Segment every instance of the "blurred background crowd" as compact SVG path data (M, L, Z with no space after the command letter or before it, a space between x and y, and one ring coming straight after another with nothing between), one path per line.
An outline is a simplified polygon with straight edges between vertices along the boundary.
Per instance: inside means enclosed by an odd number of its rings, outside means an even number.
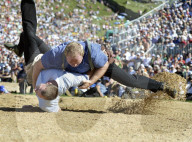
M188 80L188 93L192 93L191 85L192 75L192 57L191 53L192 49L192 8L191 1L183 0L172 4L141 20L131 24L128 26L118 26L118 33L113 33L113 40L106 40L102 37L98 37L96 33L101 30L110 30L115 28L105 23L101 26L93 23L94 18L87 18L85 11L86 7L85 4L86 0L77 0L81 9L75 9L67 15L61 13L67 8L63 3L60 3L62 7L57 13L53 13L53 8L57 8L59 5L52 5L56 1L61 2L61 0L51 0L47 5L44 0L37 0L37 14L38 24L37 35L51 47L53 48L66 41L76 41L89 39L93 42L96 42L104 45L114 54L115 62L118 66L131 74L137 74L152 77L156 74L162 72L176 73ZM3 46L4 42L8 42L19 43L19 35L22 31L21 18L19 9L20 3L19 1L11 0L1 1L0 10L2 22L0 24L0 77L1 81L14 82L19 82L20 86L25 85L25 74L23 69L24 63L24 57L18 57L11 51L6 50ZM104 77L91 87L99 96L112 95L116 94L121 97L125 91L132 91L132 88L122 86L121 84L118 84L109 78ZM107 21L113 20L117 14L113 14L104 18ZM88 14L95 16L99 15L99 6L97 11L92 11ZM75 88L71 88L71 94L77 94L82 90L78 90ZM125 35L118 34L122 32L126 32L128 33ZM117 42L123 40L122 38L126 39L124 42ZM20 92L24 93L22 86ZM92 0L93 4L95 4L96 0ZM113 44L115 40L118 44ZM103 3L102 0L99 2Z

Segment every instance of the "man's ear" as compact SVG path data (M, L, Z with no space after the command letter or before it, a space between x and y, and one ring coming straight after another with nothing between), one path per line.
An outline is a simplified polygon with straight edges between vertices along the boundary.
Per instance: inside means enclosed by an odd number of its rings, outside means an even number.
M54 80L50 80L46 83L48 84L52 84L58 87L58 85L56 81Z

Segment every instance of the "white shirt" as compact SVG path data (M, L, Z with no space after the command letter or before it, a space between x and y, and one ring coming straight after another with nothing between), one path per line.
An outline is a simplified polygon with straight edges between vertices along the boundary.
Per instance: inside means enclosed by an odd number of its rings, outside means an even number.
M170 73L174 73L178 71L174 68L173 70L169 70Z
M70 73L62 70L54 69L47 69L49 70L45 70L41 71L38 77L36 85L40 85L39 84L48 82L50 80L54 80L57 82L58 86L58 95L56 99L52 100L45 100L37 96L39 101L39 107L43 110L49 112L58 112L60 108L58 104L60 96L60 95L64 94L67 89L74 86L74 87L79 86L82 82L83 80L87 80L89 79L87 75L84 75L76 73Z
M126 52L125 54L126 60L129 60L130 55L131 56L130 52Z
M170 42L167 46L171 49L174 49L175 45L172 41L171 44Z
M134 59L136 56L135 55L131 55L127 60L129 61ZM129 68L130 66L134 66L134 62L132 61L128 63Z
M148 66L149 65L151 61L151 57L147 57L146 59L146 56L143 60L143 64L146 66Z

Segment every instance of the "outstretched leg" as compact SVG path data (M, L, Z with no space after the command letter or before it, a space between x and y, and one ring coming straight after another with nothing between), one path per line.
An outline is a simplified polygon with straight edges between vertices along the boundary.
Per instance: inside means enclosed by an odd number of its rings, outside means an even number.
M24 49L23 47L25 60L26 65L33 62L34 58L39 54L40 54L40 52L38 48L36 40L35 41L36 31L37 25L36 12L35 4L33 0L22 0L21 4L22 20L23 29L24 37ZM22 37L22 34L21 35Z
M31 63L38 54L43 54L51 49L51 48L46 45L40 38L36 36L37 21L36 16L36 11L35 4L33 0L22 0L21 5L22 19L23 31L20 35L20 40L18 45L14 45L10 43L5 43L4 46L8 49L14 51L17 55L21 57L24 51L25 60L26 64L27 64Z
M130 87L134 87L138 88L152 90L150 91L156 92L161 89L162 84L161 82L157 82L157 81L151 79L144 76L136 75L132 75L126 72L120 68L114 63L111 63L106 73L105 72L105 76L107 76L124 85Z
M41 53L43 54L51 49L40 39L40 38L36 36L37 22L36 15L36 11L35 4L33 0L22 0L21 4L22 20L23 29L24 37L25 44L24 53L26 64L28 64L32 62L37 55Z
M37 36L35 36L35 39L39 50L41 54L43 54L51 49L46 43ZM20 39L19 43L17 47L19 51L19 54L22 54L24 52L24 48L25 38L24 32L23 31L20 35Z
M156 92L159 90L165 91L168 94L172 97L175 98L176 93L177 93L175 88L170 87L170 86L163 82L159 82L155 80L148 78L144 76L138 75L132 75L126 72L120 68L114 63L113 63L111 64L110 64L106 73L105 72L105 76L107 76L124 85L128 87L134 87L142 89L146 89L151 91Z

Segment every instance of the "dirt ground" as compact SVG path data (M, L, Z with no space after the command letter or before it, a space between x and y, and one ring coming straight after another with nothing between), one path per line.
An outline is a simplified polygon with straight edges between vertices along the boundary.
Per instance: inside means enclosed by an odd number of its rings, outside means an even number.
M35 95L26 95L4 94L0 96L0 141L5 142L5 141L24 142L32 141L37 142L51 142L53 141L58 142L62 141L73 142L91 142L113 141L124 142L133 141L138 142L142 141L146 142L155 141L153 142L164 141L170 141L174 142L178 141L183 142L188 142L192 141L192 103L178 101L168 100L167 101L159 100L150 103L146 106L143 100L125 100L117 98L89 98L67 97L62 97L60 103L62 111L58 113L51 113L41 112L38 107L38 101ZM8 90L13 89L18 89L16 84L4 84Z

